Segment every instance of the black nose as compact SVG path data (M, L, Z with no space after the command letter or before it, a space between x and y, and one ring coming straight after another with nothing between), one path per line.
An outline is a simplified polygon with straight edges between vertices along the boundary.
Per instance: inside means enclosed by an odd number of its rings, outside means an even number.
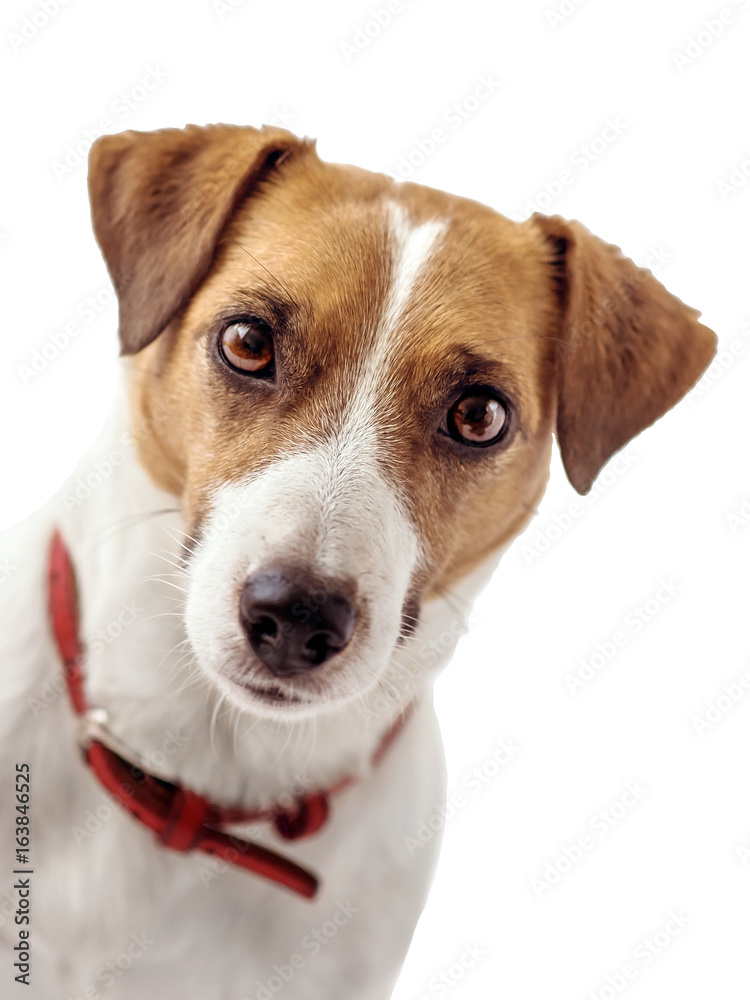
M299 571L281 568L270 568L249 577L244 584L240 600L240 620L252 649L276 676L284 676L315 669L346 647L354 631L356 612L349 600L340 593L340 585L312 579Z

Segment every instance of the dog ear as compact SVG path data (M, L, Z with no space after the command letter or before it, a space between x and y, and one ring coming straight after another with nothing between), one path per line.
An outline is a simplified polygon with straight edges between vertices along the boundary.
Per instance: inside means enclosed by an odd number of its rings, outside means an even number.
M152 132L129 131L102 137L93 144L89 158L89 188L94 232L101 248L119 300L119 329L122 354L134 354L152 341L194 293L210 267L219 234L235 208L257 180L284 157L312 146L310 140L301 140L285 130L266 127L257 129L222 125L190 126L183 129L168 129Z
M600 470L613 454L672 407L694 385L715 354L717 340L713 331L698 322L699 313L668 292L649 270L638 267L617 248L592 235L582 224L536 213L531 219L544 233L550 249L550 262L562 309L561 340L557 353L557 436L567 477L579 493L587 494Z

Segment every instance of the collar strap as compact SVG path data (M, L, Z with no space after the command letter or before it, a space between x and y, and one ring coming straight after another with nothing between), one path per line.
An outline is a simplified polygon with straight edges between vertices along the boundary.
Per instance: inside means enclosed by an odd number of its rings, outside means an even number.
M134 756L108 732L106 712L88 706L84 684L84 649L79 636L79 610L75 575L70 555L60 533L56 531L53 537L48 561L48 601L50 618L71 704L80 722L79 740L87 763L98 780L125 809L152 831L163 846L179 851L201 850L284 886L307 898L315 897L319 883L315 875L288 859L259 845L224 832L221 827L228 824L269 821L282 838L292 840L311 835L319 830L328 818L330 797L355 782L354 776L345 777L329 789L293 797L290 806L277 805L269 809L253 811L227 808L214 804L197 793L151 773L131 762ZM377 765L411 713L407 708L384 736L371 760Z

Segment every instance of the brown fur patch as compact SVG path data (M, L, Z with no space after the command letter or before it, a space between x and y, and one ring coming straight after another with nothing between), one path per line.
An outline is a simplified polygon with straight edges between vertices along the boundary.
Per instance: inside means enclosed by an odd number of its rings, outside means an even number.
M216 486L259 472L273 458L331 435L345 418L381 317L393 274L387 203L396 201L414 224L440 218L448 225L401 319L372 408L382 472L404 499L427 557L412 592L420 597L449 587L520 530L532 514L547 482L552 433L557 428L567 472L578 490L585 493L606 458L667 409L697 380L713 354L713 335L659 283L576 224L538 217L518 225L477 203L353 168L321 163L310 148L261 173L257 165L268 161L253 129L248 170L238 169L217 197L221 207L202 212L197 223L208 233L192 251L183 238L194 222L180 223L178 239L170 225L169 205L188 199L213 159L203 147L230 140L216 131L196 144L201 154L178 161L158 152L159 139L137 156L138 176L129 178L128 158L114 171L106 155L92 157L92 192L121 228L97 229L111 269L138 276L155 263L148 241L156 237L164 263L155 306L128 282L122 291L125 351L134 350L160 325L167 328L132 360L134 421L147 429L140 442L143 461L156 482L182 497L187 522L198 531ZM461 391L471 385L494 385L512 401L514 432L506 446L484 449L462 447L443 433L446 412ZM277 380L262 383L231 372L216 353L222 322L247 313L263 317L275 331ZM273 136L271 147L297 148L286 133ZM181 292L163 292L172 274ZM160 189L172 200L156 210Z
M715 354L717 339L713 332L697 321L700 314L672 295L645 269L639 268L617 248L592 235L583 225L556 217L534 216L532 221L538 224L557 254L553 264L558 271L562 291L561 334L563 341L559 355L557 431L567 476L580 493L588 493L598 473L610 456L674 405L695 384Z

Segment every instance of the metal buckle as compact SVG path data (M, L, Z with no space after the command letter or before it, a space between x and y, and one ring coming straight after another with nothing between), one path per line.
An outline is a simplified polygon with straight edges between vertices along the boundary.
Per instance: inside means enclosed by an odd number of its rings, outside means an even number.
M95 742L100 742L119 753L118 749L113 745L112 737L108 730L108 715L105 709L97 708L90 708L77 718L77 732L76 736L79 746L85 751Z
M77 741L84 754L93 743L99 743L116 754L131 766L168 784L173 784L175 780L174 775L169 775L150 765L131 748L122 743L108 728L109 718L107 711L101 708L90 708L78 717L77 736Z

